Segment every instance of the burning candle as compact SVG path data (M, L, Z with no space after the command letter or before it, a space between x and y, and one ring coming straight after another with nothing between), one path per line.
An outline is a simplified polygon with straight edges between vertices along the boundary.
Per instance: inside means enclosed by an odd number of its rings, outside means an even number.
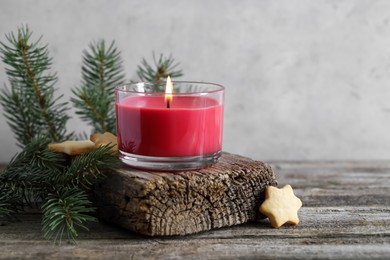
M132 83L116 87L116 107L118 146L120 157L124 163L137 168L160 170L186 170L206 167L216 162L220 158L222 146L224 88L217 84L193 82L178 82L172 83L169 77L165 85L165 92L163 91L164 85L157 83Z

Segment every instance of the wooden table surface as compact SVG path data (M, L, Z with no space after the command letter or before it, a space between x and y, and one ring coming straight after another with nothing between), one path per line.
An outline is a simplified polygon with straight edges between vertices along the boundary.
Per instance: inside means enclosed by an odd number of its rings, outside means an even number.
M11 223L0 219L0 259L79 259L209 259L296 258L379 259L390 258L390 162L314 162L306 163L276 162L271 164L276 174L280 187L286 184L292 185L296 194L303 202L303 206L299 212L300 224L296 226L284 226L279 229L272 228L267 220L180 237L158 237L152 238L139 235L105 223L94 223L89 226L90 232L81 232L76 245L66 243L56 246L41 237L41 214L30 212L20 216L21 222Z

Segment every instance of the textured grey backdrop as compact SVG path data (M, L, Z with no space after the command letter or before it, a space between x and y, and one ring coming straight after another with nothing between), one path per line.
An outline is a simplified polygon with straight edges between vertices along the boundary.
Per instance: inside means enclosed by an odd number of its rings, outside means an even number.
M150 59L152 51L172 54L182 65L185 75L182 79L220 83L226 87L226 97L224 139L224 150L263 160L329 160L390 159L390 1L354 0L301 0L193 1L167 0L163 1L87 0L80 1L0 0L0 40L5 41L4 34L16 30L21 24L28 24L36 37L43 35L43 42L49 43L50 54L54 57L53 70L58 72L59 80L57 86L65 96L64 100L69 100L71 94L70 89L80 82L81 54L90 42L103 38L108 41L115 40L122 53L128 80L136 78L135 69L143 57ZM6 162L18 151L11 131L1 114L0 119L0 162ZM71 112L72 118L68 129L80 131L91 131ZM0 88L8 84L4 70L4 64L0 63Z

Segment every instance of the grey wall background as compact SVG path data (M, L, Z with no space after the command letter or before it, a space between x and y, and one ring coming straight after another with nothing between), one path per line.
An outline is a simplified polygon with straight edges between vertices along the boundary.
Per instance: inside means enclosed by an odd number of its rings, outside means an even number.
M82 52L90 42L103 38L108 41L114 40L121 51L128 79L136 79L136 67L143 57L151 59L151 52L171 54L180 62L185 75L182 79L220 83L226 87L224 150L263 160L335 160L390 159L390 1L382 0L297 0L191 1L169 0L162 1L88 0L78 1L0 0L0 41L6 40L4 34L16 30L19 25L26 24L33 30L35 40L43 34L43 42L49 43L50 55L54 58L53 71L57 71L59 79L57 86L65 96L63 100L69 100L71 88L79 84ZM18 150L12 133L1 114L0 119L0 162L7 162ZM69 129L79 131L91 131L72 113ZM0 67L0 88L8 84L2 61Z

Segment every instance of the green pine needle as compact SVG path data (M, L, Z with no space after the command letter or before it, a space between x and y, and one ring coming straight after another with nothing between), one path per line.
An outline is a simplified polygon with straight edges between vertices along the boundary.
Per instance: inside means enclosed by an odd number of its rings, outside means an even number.
M15 218L16 214L22 210L23 208L23 197L21 197L19 193L15 193L13 189L5 184L1 182L0 183L0 217Z
M72 134L66 134L66 124L69 118L65 112L68 110L66 102L58 102L62 96L54 97L54 86L57 81L57 75L49 73L52 60L48 54L48 49L47 45L42 46L40 43L41 38L34 42L31 39L32 34L27 26L18 29L18 34L9 33L6 37L8 44L0 42L0 52L1 58L6 65L6 73L10 82L11 90L6 88L0 92L0 103L3 107L7 121L15 135L19 146L23 147L39 134L45 134L53 141L59 141L70 138Z
M140 66L139 64L137 71L137 74L141 81L152 82L157 82L165 80L169 75L171 78L175 78L183 76L182 70L176 70L180 63L176 63L171 54L168 58L161 53L157 60L153 52L153 59L154 63L152 66L144 57Z
M94 211L92 204L85 195L85 191L91 189L92 185L102 180L105 172L113 170L118 166L119 158L112 153L110 145L102 146L88 153L73 157L60 153L51 152L47 147L48 138L37 138L27 145L23 151L13 158L4 171L0 173L0 216L13 217L26 206L30 206L43 200L44 204L42 207L44 215L43 227L45 232L45 237L60 241L64 236L73 241L77 236L77 230L84 227L84 223L95 219L87 214Z
M35 138L24 148L25 149L12 159L3 172L0 173L0 185L4 190L3 197L3 201L13 201L20 208L32 204L33 201L39 201L45 194L52 185L46 186L45 185L49 173L55 171L64 166L66 162L64 155L52 152L47 150L47 145L50 140L46 137L38 137L40 138ZM18 202L15 201L16 198L20 198ZM8 200L6 194L10 194ZM9 191L13 191L10 193L6 193Z
M64 172L56 182L58 184L69 186L77 186L87 190L91 188L91 186L101 180L104 176L104 172L115 170L117 168L119 161L118 157L109 150L113 147L109 145L105 145L98 148L88 153L78 156L73 159L71 164L66 168Z
M42 227L44 235L47 239L52 239L56 242L61 242L64 235L70 240L75 242L75 240L78 235L77 228L82 228L88 230L84 223L91 221L96 221L96 218L88 214L94 211L94 209L85 192L75 187L71 188L65 188L57 192L48 194L46 202L43 204L42 208L43 214Z
M116 123L114 101L114 87L124 83L124 74L120 54L113 41L107 49L104 39L94 44L90 44L88 51L84 51L82 70L82 79L81 86L71 91L76 96L70 99L76 108L76 113L86 122L94 128L93 131L102 133L107 132L116 133Z

